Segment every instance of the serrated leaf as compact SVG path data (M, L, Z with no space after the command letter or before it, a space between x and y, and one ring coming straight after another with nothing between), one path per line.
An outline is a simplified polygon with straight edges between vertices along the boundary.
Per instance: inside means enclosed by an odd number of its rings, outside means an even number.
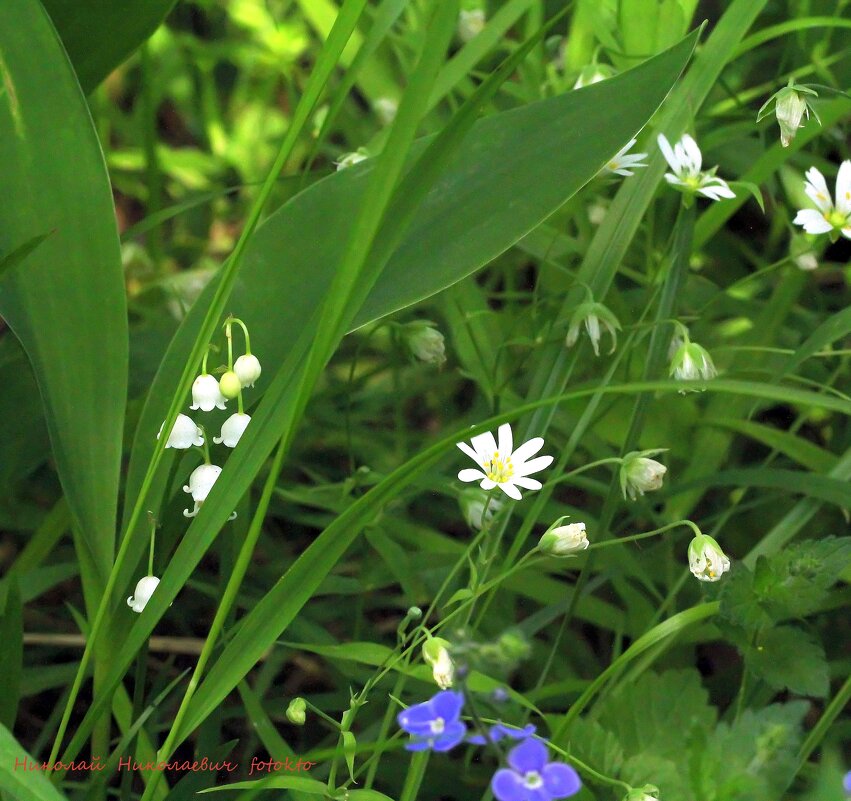
M709 729L715 720L716 711L708 702L708 694L702 685L700 674L695 669L667 671L661 674L645 673L632 685L622 685L606 699L596 718L601 725L614 733L626 756L649 753L678 760L682 757L684 739L692 728Z
M801 738L801 722L808 708L807 702L797 701L792 703L772 705L759 710L746 709L738 720L731 724L720 723L701 751L698 785L695 789L697 798L713 798L719 801L777 801L787 787L795 771L795 750Z
M769 630L759 644L746 653L747 667L775 689L788 689L797 694L825 697L829 689L829 671L823 647L804 630L790 626L780 626Z
M773 620L762 606L754 585L756 576L743 563L737 562L732 568L722 585L719 597L721 618L750 631L772 625ZM766 578L767 560L762 559L762 567L758 561L757 570L764 585Z
M577 718L571 729L571 739L567 745L571 754L589 764L594 765L596 769L607 775L619 775L624 761L623 749L619 743L614 733L605 729L598 721L585 718Z

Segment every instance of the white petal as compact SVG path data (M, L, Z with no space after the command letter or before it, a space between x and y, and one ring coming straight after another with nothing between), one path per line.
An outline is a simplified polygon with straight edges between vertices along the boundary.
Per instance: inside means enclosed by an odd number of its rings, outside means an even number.
M540 481L523 476L513 478L513 483L520 487L531 490L540 490L543 486Z
M491 431L471 438L471 443L477 454L477 460L482 461L490 458L497 449L496 441Z
M517 465L515 472L520 476L527 476L544 469L550 465L553 461L553 456L541 456Z
M657 142L662 153L665 159L671 168L675 173L679 173L681 169L681 166L672 149L667 139L663 134L659 134L657 138Z
M519 490L513 482L505 482L498 485L502 491L510 497L515 500L521 500L522 496Z
M846 226L841 229L841 231L842 235L849 239L851 239L851 226Z
M481 471L473 468L462 469L458 474L459 481L470 482L485 478L485 474Z
M511 454L512 461L517 465L524 463L538 452L544 446L544 440L540 437L536 437L517 447L519 448Z
M672 185L687 186L685 182L676 175L669 173L665 173L664 177L667 182Z
M701 171L702 163L702 154L694 139L689 134L684 134L680 142L686 155L687 160L690 170L695 174Z
M476 462L481 462L479 454L469 445L465 442L456 443L457 447Z
M500 425L498 430L499 448L502 458L507 458L512 454L513 444L513 437L510 424L506 424Z
M833 207L829 191L824 177L820 171L812 166L806 173L805 191L810 198L822 212L830 211Z
M484 478L480 484L480 488L486 490L490 490L497 486L496 482L488 478Z
M840 166L836 181L836 200L835 204L837 209L844 214L851 214L851 160L844 160Z
M793 221L793 224L802 225L807 233L814 234L822 234L831 231L833 228L832 224L825 219L822 213L813 209L804 209L799 211Z

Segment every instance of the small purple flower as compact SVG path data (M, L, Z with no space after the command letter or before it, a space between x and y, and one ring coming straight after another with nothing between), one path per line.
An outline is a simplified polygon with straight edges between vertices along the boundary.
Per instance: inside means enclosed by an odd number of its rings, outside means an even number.
M851 798L851 770L845 774L843 781L843 787L846 794Z
M426 702L412 706L398 714L397 720L401 728L412 736L412 740L405 746L407 750L414 751L433 750L439 752L448 751L463 740L466 733L466 725L459 719L464 697L461 693L448 690L439 692Z
M536 728L533 724L529 724L522 728L519 728L499 723L490 727L489 734L490 741L496 742L507 737L516 740L521 740L530 736L535 733ZM481 734L476 734L467 738L467 742L477 745L485 745L488 738Z
M491 788L498 801L550 801L575 795L581 788L582 784L577 772L569 765L558 762L548 762L548 749L544 744L534 738L527 738L509 752L508 759L509 768L501 769L496 772L491 783Z

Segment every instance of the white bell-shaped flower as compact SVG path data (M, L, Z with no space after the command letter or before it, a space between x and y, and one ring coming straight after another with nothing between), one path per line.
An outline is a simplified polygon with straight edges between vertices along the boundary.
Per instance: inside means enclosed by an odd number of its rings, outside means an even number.
M261 376L261 366L257 357L250 353L239 356L234 364L233 370L241 382L243 388L249 387L253 387L256 381Z
M433 679L440 689L445 690L453 685L455 674L455 665L449 651L450 644L447 640L437 637L428 637L422 648L422 654L425 662L432 667Z
M191 418L183 414L179 414L165 444L165 448L186 449L194 446L201 447L204 442L203 431ZM157 440L161 436L164 423L163 423L157 436Z
M233 413L223 424L221 430L221 435L217 437L213 437L213 442L217 444L224 444L228 447L233 448L236 446L247 427L251 419L250 415L243 413Z
M723 551L715 539L708 535L700 534L695 536L689 546L688 551L689 568L693 575L701 581L714 582L719 580L723 574L730 570L730 560Z
M127 603L134 612L141 613L157 587L160 581L157 577L149 575L140 579L136 586L134 594L127 599Z
M633 500L647 492L661 489L667 469L665 465L649 457L662 452L658 450L654 450L630 452L623 457L620 468L619 478L623 497Z
M215 377L205 373L197 377L193 383L192 388L193 404L189 407L194 410L200 409L206 412L211 411L213 408L226 409L226 401L219 388L219 383Z
M184 516L189 517L193 517L197 515L200 506L207 497L209 493L222 471L222 468L211 464L203 464L196 468L190 475L188 485L184 485L183 490L191 495L194 502L194 509L190 512L188 509L184 511Z

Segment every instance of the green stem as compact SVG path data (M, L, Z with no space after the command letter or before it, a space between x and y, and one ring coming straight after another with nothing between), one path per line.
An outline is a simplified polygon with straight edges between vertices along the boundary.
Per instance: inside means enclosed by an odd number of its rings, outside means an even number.
M245 323L239 318L230 316L226 322L227 331L231 330L229 325L234 323L240 326L243 332L245 340L245 351L246 355L251 355L250 337L248 329ZM229 332L228 335L230 337Z
M825 709L821 716L802 744L797 755L797 765L795 775L799 772L809 757L822 741L835 720L851 700L851 676L849 676Z
M233 342L231 326L231 320L229 319L225 326L225 333L227 341L228 359L228 370L233 371Z
M156 520L152 520L150 536L150 543L148 563L148 576L154 576L153 568L154 560L155 542Z
M412 755L411 761L399 800L400 801L415 801L423 779L430 755L430 751L426 750Z
M180 728L205 668L211 656L228 615L234 603L243 578L249 566L278 477L289 442L286 436L280 442L265 482L257 508L220 603L177 713L173 721L168 735L158 753L158 761L167 761L176 745L181 734ZM155 771L140 801L150 801L158 784L161 773Z

